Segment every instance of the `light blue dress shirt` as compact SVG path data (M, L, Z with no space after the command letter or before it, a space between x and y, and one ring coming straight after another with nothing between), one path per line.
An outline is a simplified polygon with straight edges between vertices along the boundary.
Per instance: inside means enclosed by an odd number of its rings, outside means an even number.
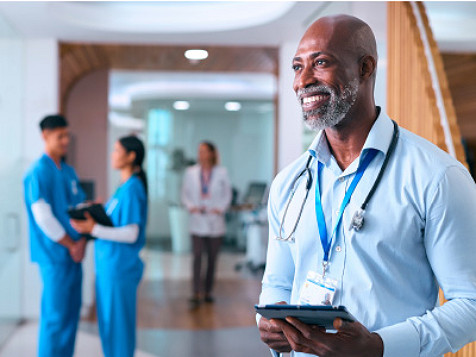
M353 178L363 155L370 149L378 149L378 153L365 172L345 210L340 227L332 242L328 275L340 282L332 305L344 305L363 324L371 331L379 333L384 343L384 357L440 356L449 351L456 351L476 338L476 185L464 166L429 142L401 128L398 142L380 183L365 212L365 223L361 231L349 230L351 218L364 201L377 176L392 138L393 124L387 115L382 113L375 122L367 138L360 156L343 172L329 150L325 135L321 131L316 137L309 151L279 173L271 187L269 205L270 235L267 260L260 302L266 304L282 301L298 305L300 293L309 270L322 272L323 250L320 241L315 211L316 159L323 163L321 182L322 202L329 238L345 193ZM310 153L314 158L311 162L313 181L296 233L294 243L276 240L286 204L295 178L305 166ZM301 180L289 209L281 236L287 236L291 231L305 192L305 180ZM438 290L440 286L449 302L438 307Z

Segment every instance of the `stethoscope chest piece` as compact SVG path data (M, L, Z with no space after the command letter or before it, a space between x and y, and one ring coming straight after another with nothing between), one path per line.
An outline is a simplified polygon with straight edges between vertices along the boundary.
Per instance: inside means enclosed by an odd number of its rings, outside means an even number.
M365 210L364 210L361 208L359 208L354 214L352 218L351 223L349 229L350 230L354 229L356 231L360 231L364 224L364 216Z

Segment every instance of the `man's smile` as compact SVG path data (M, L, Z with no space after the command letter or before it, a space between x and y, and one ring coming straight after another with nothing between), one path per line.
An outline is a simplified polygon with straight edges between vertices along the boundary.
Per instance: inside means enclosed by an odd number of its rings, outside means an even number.
M317 94L312 94L304 96L301 99L301 103L303 110L307 111L316 109L329 100L330 96L330 94L326 93L321 93Z

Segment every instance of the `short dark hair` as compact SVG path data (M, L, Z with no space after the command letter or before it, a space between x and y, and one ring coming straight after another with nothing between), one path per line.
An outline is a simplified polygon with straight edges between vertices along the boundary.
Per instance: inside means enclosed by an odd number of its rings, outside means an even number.
M43 130L50 129L63 128L68 126L68 124L66 118L61 115L57 114L53 114L55 115L49 115L42 119L39 125L42 132Z

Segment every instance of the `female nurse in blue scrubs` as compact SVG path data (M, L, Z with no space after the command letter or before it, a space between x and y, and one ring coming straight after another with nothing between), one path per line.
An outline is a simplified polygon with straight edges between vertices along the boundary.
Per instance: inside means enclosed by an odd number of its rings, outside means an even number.
M100 336L105 357L133 357L135 348L136 324L136 304L137 288L143 273L143 263L138 255L145 242L145 232L147 216L147 182L145 173L142 168L145 153L143 143L135 136L128 136L120 139L115 143L112 159L112 165L114 169L120 170L121 178L121 185L106 205L105 209L115 227L107 227L97 224L89 214L86 220L72 220L72 225L79 233L92 235L95 239L96 286L97 312Z

